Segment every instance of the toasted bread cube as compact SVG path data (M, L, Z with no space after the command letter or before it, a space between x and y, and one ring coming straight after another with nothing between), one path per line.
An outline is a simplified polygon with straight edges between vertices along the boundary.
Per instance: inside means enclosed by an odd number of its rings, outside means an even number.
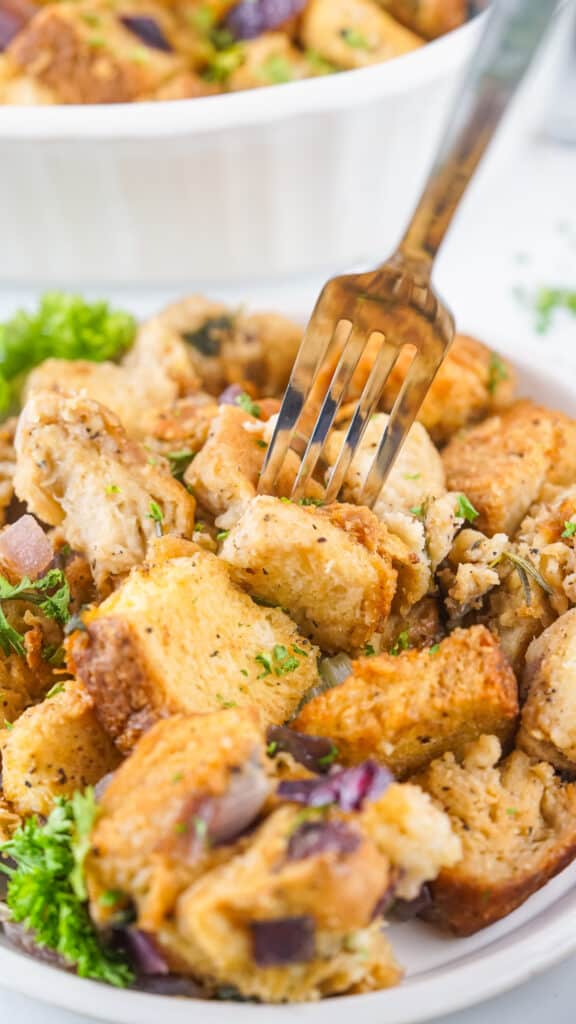
M86 631L72 635L71 656L79 677L95 699L100 719L123 751L129 751L139 736L157 719L175 713L207 712L234 705L258 705L265 721L280 724L292 714L304 692L317 682L316 649L300 636L288 615L278 609L259 607L231 581L225 564L213 555L180 541L184 554L134 570L123 584L99 606L85 616Z
M159 464L141 447L130 440L117 417L104 406L81 395L60 395L51 390L31 395L20 416L16 440L17 463L14 481L17 495L28 503L28 509L49 525L61 526L63 534L73 549L86 555L98 589L105 592L134 565L143 561L149 543L159 531L180 536L190 536L193 530L195 503L184 487L171 476L167 463Z
M515 751L499 765L501 747L495 736L484 736L470 746L461 765L452 752L432 763L418 781L450 816L453 828L462 841L463 857L454 867L444 869L432 885L433 905L429 917L460 936L470 935L506 916L568 865L576 856L576 785L563 783L549 764L532 761L523 751Z
M413 31L428 39L433 39L460 27L467 19L471 5L465 0L376 0L379 4L395 18Z
M360 828L359 816L331 811L328 818L312 827L312 835L325 828L337 830L343 844L333 843L331 849L299 851L296 845L301 835L305 844L310 836L310 824L300 822L301 813L296 806L283 806L271 814L248 843L246 850L201 877L179 897L173 926L169 924L159 935L164 947L185 961L192 974L235 986L242 994L272 1002L303 1001L360 987L366 990L388 987L400 981L400 972L379 922L373 916L392 878L390 864ZM283 962L268 942L265 929L290 918L303 933L292 963Z
M99 801L99 813L92 836L91 853L87 862L87 879L94 918L103 925L119 908L104 905L99 898L104 891L117 891L136 905L140 927L154 929L173 911L178 894L212 863L211 843L203 841L197 821L217 827L219 818L226 825L224 800L228 800L228 820L234 804L257 816L271 789L265 772L264 734L255 711L249 708L233 708L206 715L179 715L157 722L139 742L131 755L120 765ZM239 830L252 822L236 818Z
M434 648L401 651L397 655L385 654L362 658L353 663L352 675L342 684L315 697L305 705L294 723L296 730L330 737L337 747L339 760L345 763L357 763L370 756L387 765L398 778L410 775L447 750L461 751L469 741L490 729L507 742L513 732L518 712L517 684L513 673L494 638L484 626L473 626L468 629L458 629Z
M442 444L460 429L504 409L511 404L516 388L516 374L510 362L495 353L479 341L466 335L457 335L432 384L418 415L418 419L426 428L435 443ZM388 409L398 392L410 363L410 356L407 349L403 349L386 386L382 406Z
M223 545L221 555L231 568L231 576L253 595L278 605L288 611L302 632L326 651L353 651L360 648L373 633L381 630L389 613L396 583L396 574L387 547L388 531L368 509L345 505L314 508L284 502L272 497L262 496L254 499Z
M571 609L561 616L530 644L526 654L523 682L523 689L527 696L522 712L521 723L517 744L532 757L548 761L558 770L576 776L576 609Z
M233 310L221 303L215 303L201 296L191 296L169 306L145 325L142 330L156 330L160 328L187 344L190 357L204 387L210 394L219 395L230 383L254 389L258 395L280 395L285 388L302 336L301 326L276 313L246 313Z
M527 648L532 640L540 635L557 617L552 607L550 597L530 575L522 577L512 564L507 566L500 566L501 584L492 590L488 596L485 620L487 626L497 637L504 653L516 674L520 677ZM528 588L526 593L526 580Z
M95 714L92 700L82 687L69 681L62 685L63 689L22 714L11 730L0 733L0 745L2 753L2 773L4 794L19 814L49 814L57 797L70 795L75 791L95 783L118 765L119 755L108 735L99 723Z
M548 412L529 401L521 401L500 415L494 416L450 441L442 455L449 489L464 493L479 513L475 527L490 535L500 531L513 536L531 504L537 497L549 473L557 443L554 421Z
M90 2L51 4L42 9L14 39L8 49L8 56L16 67L54 93L60 103L115 103L132 101L154 90L171 77L185 69L185 59L176 52L177 24L165 5L146 0L142 3L124 5L121 16L105 3ZM146 43L136 30L131 30L126 18L133 18L135 25L144 20L157 41Z
M382 62L417 49L422 45L422 40L412 32L402 26L370 0L311 0L306 6L302 22L301 37L305 47L319 54L338 68L346 69L359 68Z

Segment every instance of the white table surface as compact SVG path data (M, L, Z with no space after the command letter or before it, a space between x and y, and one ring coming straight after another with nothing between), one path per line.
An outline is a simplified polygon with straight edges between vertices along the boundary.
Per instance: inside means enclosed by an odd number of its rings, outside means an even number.
M541 285L576 288L576 148L563 148L539 141L518 154L510 164L495 168L488 165L463 208L439 264L437 278L439 289L454 310L460 328L488 339L496 346L499 339L546 346L554 362L565 362L568 346L576 347L576 319L559 313L549 333L539 337L534 331L534 312L517 298L516 289L532 290ZM448 1024L541 1024L547 1017L557 1024L575 1024L576 956L511 993L476 1008L443 1019ZM305 311L313 300L319 282L303 282L288 286L219 290L221 297ZM10 993L0 992L0 1024L86 1024L86 1018L46 1007ZM140 313L150 312L175 295L147 290L146 294L115 293L115 301L126 303ZM29 291L2 291L0 286L0 318L33 298ZM94 290L94 294L109 295L114 294L108 285ZM326 1020L331 1018L327 1005Z

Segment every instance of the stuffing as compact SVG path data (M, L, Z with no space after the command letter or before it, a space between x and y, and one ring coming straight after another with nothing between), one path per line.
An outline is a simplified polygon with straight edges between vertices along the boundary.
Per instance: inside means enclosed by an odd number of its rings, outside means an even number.
M91 698L82 688L72 681L61 683L61 690L23 713L11 729L0 732L0 747L2 755L2 782L4 795L16 811L23 815L36 814L47 815L52 808L55 798L69 795L99 781L106 774L118 765L119 755L111 741L97 720Z
M269 794L270 784L265 770L264 741L256 712L249 708L232 708L211 714L177 715L157 722L138 743L130 757L121 764L102 794L87 865L87 878L94 918L102 925L108 922L120 908L102 904L101 893L114 890L135 904L141 928L154 929L173 911L177 896L219 853L204 842L199 820L215 831L219 824L243 831L242 813L252 815L247 824L257 817Z
M451 440L442 453L448 488L465 494L480 514L475 522L476 527L489 535L499 532L513 535L547 479L557 445L557 435L552 416L545 410L528 401L517 402L506 412L488 419Z
M389 617L381 634L372 637L368 649L373 648L377 653L389 651L397 645L399 636L405 636L410 648L430 647L434 645L444 636L444 628L441 618L439 600L435 597L429 596L414 604L406 615L392 613Z
M557 769L572 776L576 774L576 609L572 609L561 616L530 644L526 653L524 672L522 681L526 699L522 712L521 723L517 745L533 757L548 761Z
M12 725L26 708L33 703L38 694L38 683L35 675L29 667L25 659L15 653L6 654L1 652L0 657L0 729L4 728L7 724Z
M437 805L448 813L454 830L462 841L463 857L455 866L443 869L431 887L433 901L430 917L460 936L470 935L507 915L571 862L576 855L576 785L563 783L549 764L532 761L523 751L516 751L500 764L501 745L495 736L484 736L468 748L462 762L451 752L434 761L417 780L432 797Z
M74 550L86 555L99 590L105 592L134 565L144 560L149 541L159 532L190 537L193 527L195 502L182 485L172 478L168 470L158 465L151 465L145 451L128 439L118 419L102 405L81 396L61 396L53 392L42 392L31 396L21 414L16 438L17 464L14 480L16 493L41 520L51 525L59 525L66 540Z
M547 494L545 499L535 504L521 524L517 536L519 551L534 564L540 575L551 590L550 604L559 615L576 603L576 485L564 489L551 484L543 489Z
M343 69L359 68L384 61L419 48L422 44L422 40L368 0L310 0L305 9L303 16L301 35L304 45L337 67Z
M282 723L293 713L303 693L317 682L316 649L300 636L291 620L281 609L260 607L231 582L225 564L218 558L192 545L167 539L168 558L164 559L161 543L152 563L133 570L127 580L102 604L84 616L86 631L73 634L69 653L78 677L94 697L100 719L123 751L127 751L157 718L176 713L206 712L227 706L257 704L267 722Z
M447 750L461 751L470 740L489 730L497 734L506 742L512 737L518 713L518 697L516 680L496 641L484 626L473 626L468 629L458 629L434 647L421 650L402 649L407 641L398 645L397 653L363 657L353 663L352 673L341 685L325 691L306 703L293 724L295 730L330 737L337 747L339 760L346 764L356 763L370 756L387 765L398 778L407 777Z
M506 534L496 534L490 538L472 528L465 528L458 533L438 574L438 580L444 595L444 603L451 623L458 623L473 610L481 609L486 595L501 584L500 577L502 558L509 545Z
M498 639L503 652L517 674L521 674L525 653L531 641L542 633L556 617L551 605L549 596L531 576L527 578L528 594L525 589L526 582L511 563L500 568L501 582L499 586L492 589L487 597L487 607L481 618Z
M14 486L13 481L16 459L16 455L14 447L14 438L18 420L13 416L0 425L0 526L4 525L14 496Z
M280 394L286 385L302 336L302 328L290 320L278 314L265 312L249 314L206 299L200 296L192 296L169 306L147 323L148 329L161 330L186 343L192 362L205 390L217 396L230 384L238 384L261 395Z
M0 844L9 841L12 835L21 824L21 819L12 809L3 796L0 789Z
M123 4L122 17L108 4L83 0L79 3L64 2L45 6L10 43L7 54L12 64L21 72L54 94L57 102L64 104L129 102L149 93L185 69L185 63L178 51L179 26L166 6L151 0ZM128 20L131 14L152 19L159 42L146 43Z
M389 613L396 586L396 575L389 550L396 546L386 529L368 509L349 505L334 505L324 508L306 507L263 495L254 499L224 542L220 555L230 567L232 577L254 596L280 606L294 619L302 633L326 651L353 651L361 648L373 633L381 630Z

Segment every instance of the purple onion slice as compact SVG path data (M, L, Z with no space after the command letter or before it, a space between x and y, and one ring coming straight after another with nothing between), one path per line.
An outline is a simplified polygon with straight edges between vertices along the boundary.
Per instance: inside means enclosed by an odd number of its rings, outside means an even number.
M394 781L392 774L387 769L373 761L366 761L359 765L333 771L329 775L316 779L288 780L280 782L277 792L280 797L310 807L317 807L335 805L344 811L359 811L365 802L377 799Z
M150 48L158 50L167 53L173 52L173 49L156 19L147 15L122 15L120 18L121 23L143 43Z
M138 974L144 976L169 976L169 967L151 935L137 928L126 928L121 932L122 940Z
M267 31L273 30L289 19L300 14L306 4L307 0L241 0L230 12L226 18L225 25L235 38L239 40L252 39Z
M430 889L427 885L423 885L417 896L411 900L398 899L394 902L390 913L390 917L399 922L404 922L412 920L418 916L430 907L432 903L432 898Z
M0 52L4 51L12 41L31 19L39 9L31 0L0 0Z
M237 405L237 400L243 392L243 388L238 384L231 384L221 393L218 399L218 405Z
M138 977L136 981L132 987L136 990L156 995L190 998L207 998L206 992L192 978L176 975L150 975Z
M74 968L67 960L54 950L37 944L34 933L18 923L10 921L5 921L1 928L8 942L15 948L40 962L72 972Z
M292 834L289 840L287 851L287 860L299 860L329 852L344 856L354 853L360 845L362 838L342 821L312 821L305 823Z
M315 957L315 930L313 918L308 915L298 916L251 922L250 926L254 961L259 967L278 966L308 962Z
M271 757L280 752L285 752L289 754L299 763L311 771L318 773L326 773L334 763L337 756L337 749L330 739L301 733L284 726L269 726L267 733L268 751Z

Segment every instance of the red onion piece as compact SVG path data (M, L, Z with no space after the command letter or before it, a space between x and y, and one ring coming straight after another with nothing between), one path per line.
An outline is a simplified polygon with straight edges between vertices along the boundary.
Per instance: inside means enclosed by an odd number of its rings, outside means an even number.
M300 860L309 857L331 852L344 856L354 852L359 848L361 837L343 822L338 821L306 822L290 836L287 851L287 859L292 860Z
M318 807L334 804L344 811L360 810L364 802L376 799L393 783L394 779L391 773L387 769L373 761L366 761L359 765L334 771L327 776L316 779L288 780L280 782L277 790L279 797L310 807Z
M181 834L187 846L187 859L194 861L207 846L218 846L234 841L254 823L269 794L270 784L261 764L258 759L252 759L243 766L232 771L228 788L223 794L217 797L208 796L199 800L195 798L181 817L181 821L186 827Z
M27 576L33 581L43 575L52 561L54 556L52 545L41 527L33 516L26 514L0 532L0 565L11 577L20 578Z
M120 22L143 43L150 48L158 50L167 53L172 53L173 49L156 19L147 15L134 15L120 15Z
M284 726L269 726L267 733L267 739L269 746L275 747L274 752L287 752L299 763L311 771L318 773L327 772L333 764L336 751L335 746L329 738L303 734Z
M163 975L159 976L150 975L138 977L132 988L137 990L156 995L189 998L207 998L206 993L193 979L177 975Z
M313 918L307 915L260 921L253 921L250 925L252 936L253 957L256 964L261 967L285 965L308 962L314 958L315 950L315 931Z
M51 949L38 945L35 940L34 933L20 924L10 921L5 921L2 927L3 932L9 943L20 951L41 962L70 971L74 971L74 967L59 954Z
M0 0L0 52L6 49L19 32L23 29L39 9L36 5L28 0Z
M297 16L305 7L307 0L241 0L230 12L226 18L225 25L235 38L239 40L252 39L267 31L273 30L291 18Z
M412 920L430 907L432 903L432 898L430 890L427 885L423 885L419 893L414 899L410 900L399 899L394 902L390 913L390 917L399 922L404 922Z
M237 398L244 392L241 386L237 384L231 384L221 393L218 399L218 405L237 405Z
M145 976L169 976L169 968L164 958L158 948L153 937L149 934L137 928L125 928L121 933L124 944L138 974Z

